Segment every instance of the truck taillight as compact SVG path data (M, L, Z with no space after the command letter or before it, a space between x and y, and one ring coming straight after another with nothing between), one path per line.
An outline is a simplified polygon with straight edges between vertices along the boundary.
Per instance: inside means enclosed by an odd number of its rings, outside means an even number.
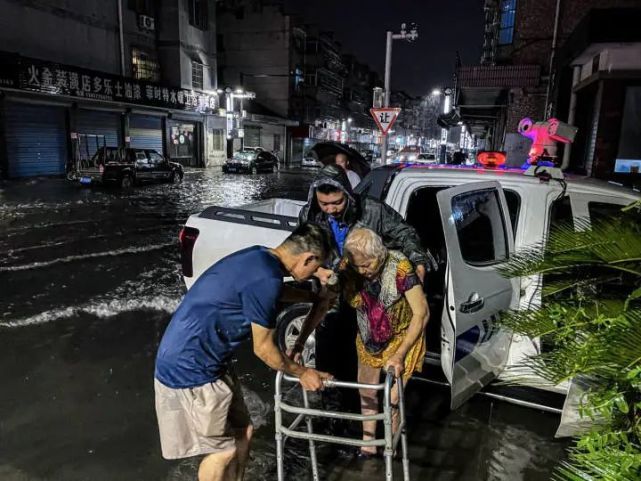
M193 277L193 264L192 260L193 250L196 241L199 234L199 230L191 227L184 227L179 234L179 240L181 247L181 259L183 274L186 277Z

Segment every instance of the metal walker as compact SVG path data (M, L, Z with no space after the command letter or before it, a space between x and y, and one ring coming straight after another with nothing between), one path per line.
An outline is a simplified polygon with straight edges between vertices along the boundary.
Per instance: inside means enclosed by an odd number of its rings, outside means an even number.
M402 455L403 477L404 481L409 481L409 461L407 451L407 441L403 386L400 378L395 378L392 368L386 374L385 382L378 384L367 384L336 381L326 381L325 386L330 388L334 387L358 389L370 389L383 392L383 413L368 415L320 410L310 408L307 392L301 387L303 397L304 407L290 405L282 401L282 382L299 383L299 379L285 374L279 370L276 377L275 415L277 454L277 469L278 481L285 481L284 474L284 446L287 438L304 439L309 440L309 446L313 480L319 481L318 468L315 445L315 441L361 447L382 446L384 450L386 481L393 481L392 459L397 446L400 439L402 446ZM382 420L384 424L384 438L380 439L365 440L314 433L312 417L321 417L354 421ZM400 419L399 428L396 433L392 433L392 414L391 391L395 381L399 387L399 413ZM289 427L283 426L283 412L297 415ZM306 424L306 432L295 430L304 419Z

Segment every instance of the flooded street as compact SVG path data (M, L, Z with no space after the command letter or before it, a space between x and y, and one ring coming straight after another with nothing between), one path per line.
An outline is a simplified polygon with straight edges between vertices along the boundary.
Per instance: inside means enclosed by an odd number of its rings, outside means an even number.
M233 176L211 171L188 171L182 184L142 186L128 193L114 189L83 189L57 178L0 183L0 286L0 371L4 383L0 394L0 481L195 480L198 460L171 462L161 459L154 409L153 366L156 350L165 328L185 289L179 269L178 233L188 216L212 205L233 206L268 197L306 198L311 172L290 171L254 176ZM457 411L449 412L449 394L444 388L413 380L406 389L412 480L528 481L549 480L555 464L564 456L565 442L552 439L559 417L476 396ZM246 480L276 480L273 413L274 373L256 359L247 344L239 354L236 369L244 385L246 400L257 429ZM384 479L383 461L355 461L350 453L320 448L321 479L347 481ZM290 444L286 464L289 480L312 479L304 444Z

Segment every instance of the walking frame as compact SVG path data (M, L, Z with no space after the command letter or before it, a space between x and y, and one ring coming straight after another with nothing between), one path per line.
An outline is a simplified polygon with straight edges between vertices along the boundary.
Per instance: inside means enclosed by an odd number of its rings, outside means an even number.
M318 466L316 452L316 442L322 442L361 447L384 447L386 481L393 481L392 459L397 446L400 439L402 446L402 455L403 477L404 481L410 481L403 385L401 377L395 378L393 367L387 371L385 382L378 384L370 384L336 381L325 381L324 386L330 388L370 389L383 392L383 412L369 415L319 410L310 408L308 394L301 386L304 407L290 405L282 401L282 382L300 383L298 378L287 375L280 371L276 375L275 414L277 457L277 471L278 481L285 481L284 474L284 448L287 438L304 439L309 440L309 446L313 480L319 481ZM319 417L357 421L382 420L384 424L384 438L367 440L314 433L312 418ZM391 391L395 381L398 385L399 399L399 413L400 419L398 432L392 433L392 416ZM289 427L283 426L283 412L297 415ZM304 419L306 426L306 431L296 430Z

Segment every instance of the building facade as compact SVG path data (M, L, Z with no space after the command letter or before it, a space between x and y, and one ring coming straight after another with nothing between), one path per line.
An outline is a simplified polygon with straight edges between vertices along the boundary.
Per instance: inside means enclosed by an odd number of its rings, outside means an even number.
M64 174L69 163L90 159L98 148L104 146L125 146L154 149L188 166L204 166L223 161L225 150L219 148L224 138L225 119L219 115L216 73L216 39L215 0L122 0L108 3L96 1L75 2L73 6L53 1L23 3L10 0L1 0L0 35L3 68L0 74L0 127L3 143L0 166L5 177Z
M565 148L562 165L577 173L641 186L641 32L638 27L641 22L641 8L615 8L611 9L593 9L581 21L559 51L556 66L557 74L553 85L554 115L579 128L574 144Z
M562 89L561 83L567 87L567 75L562 74L571 60L562 56L562 50L583 20L595 9L611 9L625 7L639 7L638 0L485 0L485 28L483 42L483 53L480 65L458 67L454 103L469 132L484 140L487 148L506 150L510 165L521 165L527 156L531 142L517 133L517 125L526 116L538 121L553 116L568 121L569 88Z
M218 66L219 84L236 89L244 89L255 93L256 98L248 108L247 115L243 123L243 139L234 138L234 148L239 148L241 144L249 146L259 146L275 152L282 161L287 161L290 156L287 127L296 126L303 110L302 99L303 66L304 62L305 32L299 27L296 19L284 13L281 2L242 0L225 0L217 3L219 61Z
M295 163L300 161L309 149L318 141L331 140L349 143L362 150L372 150L380 141L368 110L371 105L372 88L380 84L378 76L352 56L342 54L341 46L334 38L333 34L315 25L306 24L300 19L287 13L281 0L222 0L218 5L219 84L246 89L256 93L255 110L270 112L282 119L288 119L286 150L285 156ZM245 122L245 141L248 146L258 135L257 129L251 130L251 122ZM269 137L264 128L260 130L261 140Z

